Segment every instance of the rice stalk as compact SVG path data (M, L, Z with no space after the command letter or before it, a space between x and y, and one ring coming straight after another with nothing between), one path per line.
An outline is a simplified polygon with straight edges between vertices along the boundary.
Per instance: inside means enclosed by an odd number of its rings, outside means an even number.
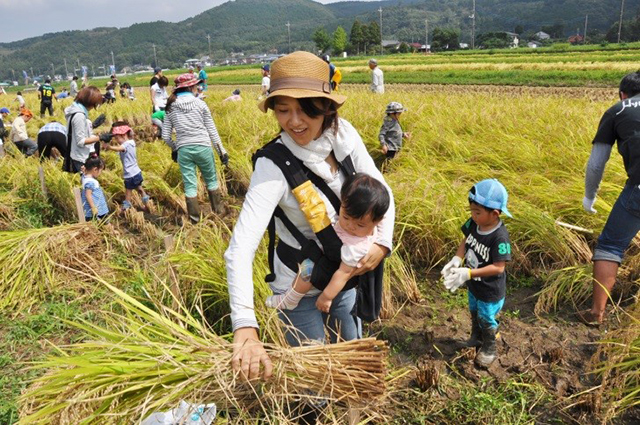
M59 348L59 354L34 365L34 369L48 371L45 375L36 379L20 399L22 408L20 424L71 423L78 424L101 423L135 423L152 412L168 410L183 400L199 403L215 402L220 410L238 412L245 417L265 416L268 423L278 423L277 413L292 400L327 400L332 402L357 403L373 409L384 401L387 394L386 360L388 349L385 343L371 338L328 345L314 345L290 348L272 344L264 345L275 367L270 381L246 383L230 367L233 351L229 336L220 336L211 332L207 324L197 320L183 308L177 311L158 305L153 309L114 287L103 282L114 294L121 313L111 312L105 316L105 325L99 325L83 321L70 323L90 336L86 341Z
M0 232L0 294L0 310L7 311L14 310L21 313L28 311L30 307L41 302L58 291L72 289L75 282L63 268L88 269L101 270L103 266L101 263L107 255L104 239L99 230L92 224L74 224L50 228L19 230Z
M610 421L632 408L640 406L640 303L636 302L629 311L624 313L625 319L621 327L610 333L606 338L598 341L598 349L592 360L592 372L598 375L603 379L598 392L602 399L604 410L603 415L604 421Z

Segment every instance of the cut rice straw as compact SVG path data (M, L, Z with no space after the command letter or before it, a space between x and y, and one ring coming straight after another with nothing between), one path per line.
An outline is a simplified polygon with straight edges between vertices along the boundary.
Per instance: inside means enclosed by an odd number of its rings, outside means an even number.
M104 326L84 321L70 323L88 334L91 340L59 348L59 355L36 364L33 368L48 371L45 375L36 379L21 398L22 410L20 424L43 424L136 423L153 412L171 409L182 400L198 403L216 403L219 410L234 412L244 418L264 416L267 423L282 423L291 403L324 400L364 406L369 409L380 407L388 393L386 365L388 350L386 343L372 338L327 345L310 345L294 348L283 347L275 344L264 344L274 366L271 380L247 383L230 367L234 348L229 338L214 334L206 323L201 323L181 307L179 312L156 304L156 311L102 280L114 294L122 313L108 312Z

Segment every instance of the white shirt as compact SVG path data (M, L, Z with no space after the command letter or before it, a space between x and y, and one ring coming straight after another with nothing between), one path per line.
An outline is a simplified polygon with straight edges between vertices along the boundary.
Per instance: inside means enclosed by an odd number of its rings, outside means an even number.
M75 96L78 92L78 88L77 81L73 80L72 81L70 85L70 96Z
M165 108L167 103L168 95L165 87L161 88L156 82L151 88L154 94L154 98L153 100L154 104L154 108L157 112L161 108Z
M372 92L377 93L384 93L384 83L383 72L380 68L376 66L372 71L372 83L370 87Z
M270 77L268 76L264 76L262 80L262 89L268 91L270 87Z
M253 293L254 289L253 264L255 253L261 241L276 206L280 206L292 223L310 240L317 240L289 187L281 170L270 159L260 157L257 161L241 211L233 231L233 235L225 255L233 330L243 327L258 327L254 309ZM350 155L356 171L367 173L387 185L356 130L346 120L340 120L341 132L348 138L354 140L355 147ZM274 260L274 271L277 277L270 285L274 292L283 292L290 288L296 274L283 263L276 254ZM376 243L391 249L395 216L395 209L390 188L391 198L390 208L384 218L378 226ZM276 231L278 238L291 247L299 249L300 245L280 221L276 219ZM337 177L327 183L333 192L339 196L344 180L344 174L338 173ZM318 191L326 206L327 212L332 221L336 221L337 213L323 193ZM320 292L313 288L308 295L315 295ZM255 279L264 279L264 276L256 276Z

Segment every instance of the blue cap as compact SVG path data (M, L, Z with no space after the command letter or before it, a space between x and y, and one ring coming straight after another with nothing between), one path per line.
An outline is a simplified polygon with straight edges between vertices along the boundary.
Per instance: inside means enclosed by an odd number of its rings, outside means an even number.
M506 188L496 179L486 179L474 185L469 193L469 200L473 201L487 208L500 210L509 217L513 217L507 208L508 194Z
M4 107L0 109L0 113L9 114L10 112L10 110L8 108Z
M270 65L268 64L266 64L262 66L262 70L267 71L271 70L270 69Z

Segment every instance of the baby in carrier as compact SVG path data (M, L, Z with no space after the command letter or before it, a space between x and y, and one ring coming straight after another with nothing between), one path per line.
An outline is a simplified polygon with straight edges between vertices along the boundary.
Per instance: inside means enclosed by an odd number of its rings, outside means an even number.
M341 189L341 206L337 221L333 226L337 235L343 243L341 250L341 264L317 300L316 305L320 311L328 313L333 300L343 289L362 259L368 252L377 239L377 226L382 220L390 205L390 198L387 188L380 182L374 178L364 173L358 173L348 177ZM266 303L267 307L282 309L294 309L300 301L313 287L311 277L314 265L313 261L306 259L300 265L300 270L291 288L282 294L275 294L267 298Z

